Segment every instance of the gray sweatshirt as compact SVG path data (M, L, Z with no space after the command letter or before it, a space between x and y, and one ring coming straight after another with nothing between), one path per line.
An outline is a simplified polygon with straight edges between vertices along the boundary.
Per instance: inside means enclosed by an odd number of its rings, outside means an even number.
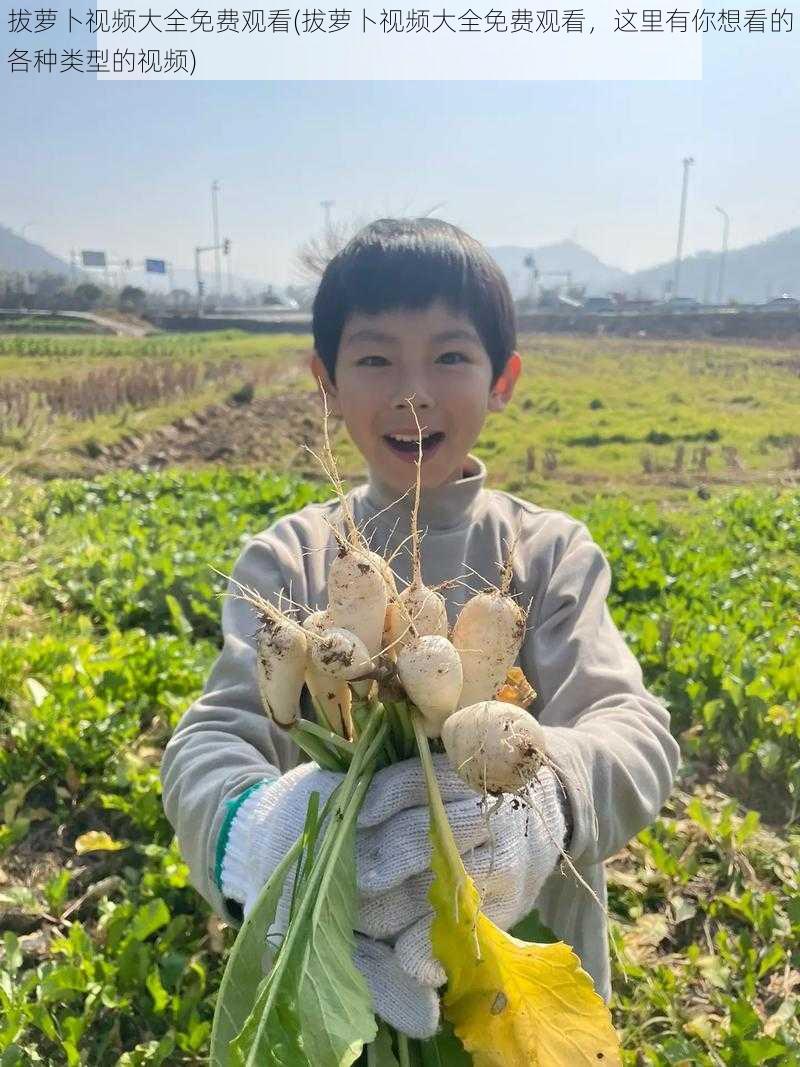
M561 513L485 487L486 468L472 456L464 478L422 494L420 513L422 576L429 587L462 575L474 590L496 583L507 544L517 537L511 593L532 607L518 663L539 694L531 710L546 729L547 747L567 793L573 824L567 852L583 879L605 905L606 885L603 863L656 816L669 793L679 760L678 746L670 734L668 710L644 687L640 667L613 623L606 604L610 581L609 564L583 524ZM196 888L219 914L227 915L219 884L219 846L229 802L258 783L273 780L303 759L295 744L264 717L256 679L254 637L257 624L249 605L228 596L221 612L224 644L200 698L186 711L165 751L162 767L163 801ZM341 511L335 500L309 505L255 536L244 548L232 577L276 602L279 592L315 610L327 605L326 575L337 548L328 523L340 524ZM575 950L603 998L611 996L607 924L597 904L569 871L554 871L535 902L542 921ZM386 556L409 537L410 497L397 501L395 493L374 476L348 495L355 517L375 550ZM444 590L451 625L470 591L459 583ZM391 564L402 585L410 580L410 557L403 549Z

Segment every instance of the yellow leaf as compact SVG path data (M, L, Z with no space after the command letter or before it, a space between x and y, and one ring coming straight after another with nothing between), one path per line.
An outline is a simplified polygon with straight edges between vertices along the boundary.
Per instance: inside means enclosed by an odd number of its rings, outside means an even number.
M81 854L93 851L117 851L127 847L125 843L114 840L109 834L103 831L89 831L76 838L74 846L76 853Z
M431 935L433 950L447 973L448 982L442 1010L477 1067L621 1067L621 1050L606 1004L595 991L591 977L581 967L578 957L566 943L532 944L518 940L497 927L479 911L479 894L469 875L444 842L435 817L431 821L435 881L429 896L435 912Z

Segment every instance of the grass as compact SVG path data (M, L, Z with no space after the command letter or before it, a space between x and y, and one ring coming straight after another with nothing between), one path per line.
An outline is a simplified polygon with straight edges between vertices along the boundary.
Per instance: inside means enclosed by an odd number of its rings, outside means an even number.
M702 342L684 343L523 335L520 342L524 370L511 403L503 414L489 416L475 453L487 462L493 482L538 502L565 506L589 502L596 494L622 493L644 501L686 502L701 484L746 484L762 481L791 484L800 474L800 458L792 454L792 440L800 442L800 375L777 350L743 346L717 346ZM342 452L347 469L354 476L362 465L351 444L343 443ZM683 466L675 471L677 449L683 446ZM706 471L696 469L704 446ZM740 468L726 449L734 449Z
M800 406L800 376L776 364L775 352L744 348L714 348L704 344L675 345L664 342L583 341L527 338L524 348L525 374L515 399L515 410L488 427L480 446L501 481L519 483L521 490L541 478L546 449L555 451L555 475L566 482L586 483L603 492L613 483L630 485L641 481L643 454L650 453L656 474L672 474L678 446L684 445L683 469L675 475L691 473L693 453L705 445L712 450L706 461L711 477L730 472L721 449L734 448L745 472L765 474L786 469L786 449L765 444L770 434L789 435L797 432L796 413ZM526 446L535 448L536 472L527 471L528 462L518 443L522 429Z
M610 928L615 947L612 1009L625 1049L625 1067L793 1067L800 1062L800 539L800 496L791 462L800 380L785 352L763 348L528 336L521 340L525 371L511 409L488 422L478 450L488 461L492 483L582 518L608 555L614 577L609 607L653 690L669 704L684 763L669 803L659 817L608 863ZM173 727L206 679L219 643L219 578L208 567L229 568L244 537L329 490L243 466L48 480L0 476L0 918L8 929L0 946L0 1064L93 1065L205 1064L214 998L232 937L194 892L161 809L157 762ZM32 350L0 351L0 378L83 373L87 366L122 366L168 358L155 342L171 345L172 358L286 367L304 348L304 339L229 335L160 339L37 339ZM202 407L211 398L201 390L172 402L57 426L62 449L148 429ZM312 383L292 368L266 389ZM362 466L341 436L337 449L354 477ZM709 448L706 471L692 471L692 449ZM743 470L728 468L721 448L735 448ZM684 471L667 470L684 443Z
M37 378L47 374L55 377L82 372L87 366L111 362L115 364L153 359L221 361L234 359L245 360L284 356L289 352L306 351L303 340L292 334L255 335L237 330L188 334L158 334L144 339L112 336L96 338L66 337L62 338L28 337L0 338L0 382L6 377Z
M4 333L25 334L51 334L56 333L89 335L106 334L110 331L106 328L92 321L55 315L49 316L21 316L17 318L5 315L0 315L0 338Z
M145 434L223 399L245 382L256 382L262 396L271 393L274 378L295 377L307 351L293 334L254 337L239 330L216 334L160 335L156 338L136 339L115 337L89 340L78 338L0 338L0 462L14 460L30 471L52 474L80 473L80 454L89 443L108 446L129 434ZM196 369L196 387L185 389L179 381L162 390L162 399L154 404L149 398L154 377L168 378L171 368L180 372L181 365ZM73 415L62 415L52 409L51 395L56 397L69 394ZM110 394L100 413L95 414L98 392ZM120 380L129 382L123 397L115 399Z
M160 806L159 756L179 717L201 688L218 648L220 580L208 563L229 569L244 536L329 491L252 471L123 472L89 481L72 479L37 485L14 479L0 484L0 577L12 593L0 614L0 911L9 927L0 950L0 1063L123 1065L205 1063L214 998L232 938L192 889ZM625 1067L740 1067L751 1063L796 1064L800 1055L800 840L796 820L800 781L800 622L800 493L735 491L673 514L601 497L579 513L610 557L614 580L609 606L654 691L669 702L685 763L670 802L660 816L609 863L610 930L618 953L614 963L614 1017L626 1050Z
M800 436L795 415L800 408L800 375L796 361L784 350L753 346L524 335L519 342L525 368L511 405L503 414L490 416L475 452L487 461L493 483L546 504L561 501L568 507L589 502L596 494L621 494L678 507L709 487L742 484L793 484L800 475ZM281 373L281 382L312 391L313 385L303 365L312 341L295 335L254 336L238 330L214 334L160 335L148 338L0 338L0 390L4 381L79 380L92 370L118 374L152 359L154 368L166 361L189 361L230 370L230 384L204 388L152 405L133 403L90 421L48 420L48 455L80 449L90 440L107 445L132 431L143 434L219 399L244 379ZM0 456L23 458L34 443L24 428L0 445ZM343 466L352 478L361 477L363 462L342 433L338 436ZM55 472L78 471L78 461L48 463Z

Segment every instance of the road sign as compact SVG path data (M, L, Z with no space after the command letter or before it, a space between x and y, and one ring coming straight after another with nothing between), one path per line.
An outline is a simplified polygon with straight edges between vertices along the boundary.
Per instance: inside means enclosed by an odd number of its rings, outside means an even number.
M97 267L106 268L106 256L105 252L99 251L82 251L81 255L82 259L82 265L85 267Z
M155 259L145 259L145 269L147 273L165 274L167 273L166 266L166 261Z

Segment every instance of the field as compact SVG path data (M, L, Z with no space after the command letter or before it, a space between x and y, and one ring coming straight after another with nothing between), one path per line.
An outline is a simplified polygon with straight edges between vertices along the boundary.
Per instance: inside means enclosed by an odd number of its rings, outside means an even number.
M305 339L227 334L133 340L110 338L0 338L0 573L0 1015L0 1064L203 1064L215 993L232 937L192 890L161 809L158 782L160 751L184 708L198 692L217 651L220 581L210 568L229 569L245 536L329 490L315 479L302 444L318 439L318 419L304 371ZM800 355L781 349L537 337L524 338L525 377L511 410L488 423L479 451L490 464L493 483L584 518L613 565L612 613L642 664L650 687L669 703L685 762L662 816L609 863L614 960L614 1013L630 1065L794 1065L800 1062L800 446ZM359 474L351 447L342 439L337 447L351 476Z
M494 482L546 503L562 506L589 502L598 493L682 504L700 489L747 484L794 485L800 472L800 354L792 349L603 339L533 336L521 340L524 370L512 409L489 421L477 451L490 463ZM271 465L289 461L303 473L314 473L301 445L317 435L317 415L307 369L308 342L294 334L257 336L231 331L214 334L162 335L141 339L0 337L0 463L13 461L18 471L38 476L97 473L120 467L204 463L220 448L229 462ZM344 442L341 459L353 478L361 475L358 458ZM240 396L234 419L224 401Z
M90 335L109 332L88 320L83 321L73 318L59 317L58 315L22 316L15 317L7 313L0 316L0 327L3 333L34 334L46 334L61 333L67 335L78 333Z

